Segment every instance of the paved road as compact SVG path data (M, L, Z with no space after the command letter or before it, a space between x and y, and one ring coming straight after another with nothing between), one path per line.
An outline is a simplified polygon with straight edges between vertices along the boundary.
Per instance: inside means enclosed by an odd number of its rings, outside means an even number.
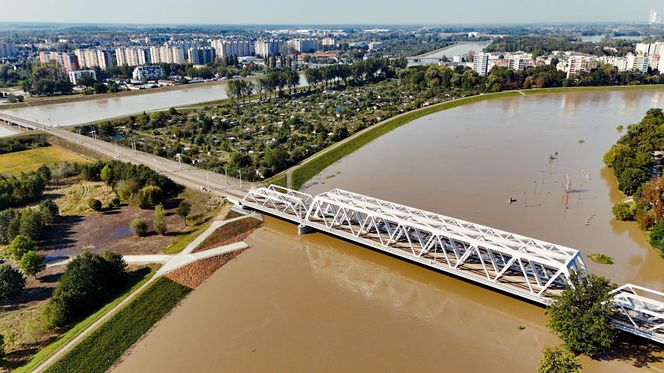
M180 184L197 189L205 188L210 192L222 196L232 196L241 199L251 187L256 184L246 182L210 171L203 170L187 164L181 164L176 161L127 148L123 146L92 138L58 128L51 127L28 120L9 115L5 113L0 113L0 120L6 120L14 122L19 122L34 128L42 129L46 132L71 142L76 143L115 159L127 162L146 165L156 171L162 173Z

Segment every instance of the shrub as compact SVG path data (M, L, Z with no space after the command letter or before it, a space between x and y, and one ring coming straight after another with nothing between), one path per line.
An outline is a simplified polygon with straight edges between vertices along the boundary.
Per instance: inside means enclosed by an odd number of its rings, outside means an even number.
M5 302L11 298L19 295L22 291L25 285L25 280L22 274L17 270L13 268L7 264L2 264L0 267L0 302Z
M157 205L154 212L154 219L153 223L154 229L157 234L164 235L167 231L167 226L165 220L166 213L162 205Z
M41 216L42 220L44 224L50 224L54 221L55 217L59 216L59 209L56 203L49 199L47 199L39 203L39 212Z
M20 219L19 234L20 234L33 240L39 239L42 235L45 229L45 225L39 213L32 209L26 209L20 213Z
M612 211L614 215L617 220L626 221L635 221L635 204L633 203L620 202L613 207Z
M547 312L551 317L548 325L551 330L558 335L572 352L585 354L589 356L595 356L613 345L617 332L611 321L615 313L610 302L613 297L609 294L615 287L608 279L594 275L585 276L572 272L569 283L561 295L555 297L554 302L548 307Z
M17 235L11 242L9 246L9 251L14 259L19 260L27 253L34 249L34 243L31 239L21 235Z
M111 200L110 205L113 208L119 208L121 205L121 199L116 196Z
M106 301L119 289L125 285L126 276L125 267L118 264L117 258L113 255L110 261L97 254L85 252L72 260L67 266L51 298L43 310L43 320L48 327L60 326L88 314L100 306Z
M27 251L22 257L19 263L19 266L25 275L32 276L36 278L38 273L42 271L47 267L44 261L44 258L33 251Z
M0 336L0 361L4 358L5 354L4 341L4 337L1 333Z
M148 224L145 220L141 219L135 219L131 222L130 227L131 229L137 236L142 237L146 235L148 231Z
M581 372L581 365L574 354L569 351L565 346L560 345L558 346L546 346L543 351L543 354L538 363L537 370L538 373L574 373Z
M661 219L658 223L653 226L649 238L650 244L656 248L660 250L660 252L664 257L664 219Z
M88 201L88 205L92 210L97 211L101 211L102 209L102 202L99 200L94 198L90 198Z
M163 197L163 193L161 188L154 186L146 186L137 193L136 198L135 204L139 207L144 209L149 208L155 206L161 202Z

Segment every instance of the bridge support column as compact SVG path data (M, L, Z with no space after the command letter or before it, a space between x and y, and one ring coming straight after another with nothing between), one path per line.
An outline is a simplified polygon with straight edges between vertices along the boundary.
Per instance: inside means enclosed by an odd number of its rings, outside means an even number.
M299 224L301 225L298 225L298 234L300 235L304 234L311 233L315 230L311 227L303 224Z

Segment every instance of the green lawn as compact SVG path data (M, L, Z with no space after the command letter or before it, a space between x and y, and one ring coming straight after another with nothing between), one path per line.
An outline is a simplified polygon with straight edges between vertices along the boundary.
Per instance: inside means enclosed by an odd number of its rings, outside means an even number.
M101 373L106 371L142 336L158 321L163 317L183 298L192 290L164 277L158 279L129 304L118 312L53 365L45 371L54 373L85 372L90 373L97 372Z
M83 163L89 162L89 159L59 146L54 145L52 146L42 147L10 153L0 155L0 174L9 175L18 175L24 172L29 172L37 170L41 165L65 161Z
M118 304L128 296L135 291L153 276L158 268L158 266L150 266L148 271L137 272L143 276L138 278L137 282L123 293L93 314L89 316L74 326L36 354L32 358L27 364L16 369L15 372L27 372L31 371L61 348L64 345L70 341L95 322L107 312Z

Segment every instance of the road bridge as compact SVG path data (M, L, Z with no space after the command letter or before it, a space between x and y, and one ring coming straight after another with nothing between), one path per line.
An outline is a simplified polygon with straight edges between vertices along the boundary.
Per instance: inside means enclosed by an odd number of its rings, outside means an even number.
M589 274L582 256L578 250L501 230L339 189L313 196L302 192L272 185L249 190L240 203L246 207L296 223L301 234L310 230L323 232L466 280L473 283L546 306L567 286L573 271L582 275ZM664 344L664 293L627 283L613 291L613 305L617 313L614 323L619 329Z

